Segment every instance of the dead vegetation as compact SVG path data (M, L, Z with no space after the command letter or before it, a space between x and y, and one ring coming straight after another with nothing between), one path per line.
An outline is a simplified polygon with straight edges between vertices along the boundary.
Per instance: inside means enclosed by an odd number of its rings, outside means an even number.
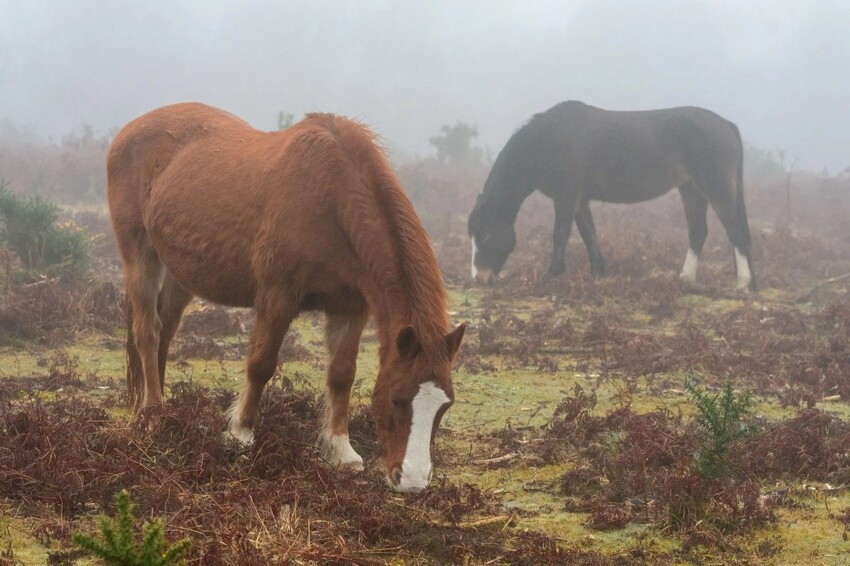
M93 329L110 333L123 322L122 294L114 283L107 281L95 283L67 285L55 280L45 280L34 283L9 287L0 300L0 341L16 338L46 340L47 344L59 345L72 339L81 331Z
M47 402L42 400L4 401L0 408L0 497L15 503L19 513L39 518L39 528L57 541L67 542L72 530L67 526L94 512L109 509L115 492L129 488L142 515L154 514L164 518L170 538L189 537L194 542L190 562L207 564L268 563L291 559L330 563L379 564L392 557L431 561L482 561L507 558L516 563L555 563L567 555L589 560L595 553L565 549L546 536L502 532L512 518L495 496L472 485L437 484L423 494L406 498L391 496L374 471L364 476L334 471L320 460L313 446L317 406L313 391L286 383L267 392L254 446L246 450L220 431L225 430L224 411L232 400L232 392L208 390L181 383L174 387L167 411L155 422L125 423L92 401L76 396ZM356 441L373 431L360 429L356 418L351 433ZM534 549L526 547L526 540L536 536ZM0 389L16 388L4 380ZM14 399L16 395L5 393L2 399Z
M496 288L466 295L470 259L465 220L487 171L455 171L428 161L403 167L400 173L432 235L441 266L453 292L475 298L451 307L473 322L458 359L458 373L499 378L503 372L534 372L554 381L584 384L561 399L544 428L499 422L479 430L455 432L434 456L439 476L425 494L403 498L387 491L375 464L363 476L336 472L322 462L314 448L317 393L302 383L285 382L268 390L254 447L245 450L223 433L231 392L174 382L167 412L157 421L131 425L114 411L123 404L114 384L121 375L92 376L66 351L42 356L37 375L4 375L0 383L0 497L32 526L32 538L66 544L74 530L92 525L95 514L110 509L113 494L126 486L145 517L162 516L170 539L192 538L191 564L334 563L382 564L395 559L418 563L605 564L701 562L703 547L723 562L768 561L783 551L781 539L743 548L740 538L776 523L781 510L808 505L796 492L813 483L835 489L850 485L850 424L824 408L850 402L850 240L846 228L850 202L848 181L800 177L789 201L774 198L778 187L747 187L760 296L732 292L733 267L726 237L713 218L696 286L682 286L678 277L688 238L677 195L640 205L593 207L611 277L591 279L585 252L575 232L568 253L568 276L541 283L551 244L551 203L533 198L520 212L518 246ZM5 278L0 299L0 339L23 345L70 346L83 333L95 331L120 344L115 330L123 324L118 262L104 214L78 212L74 220L102 236L95 241L97 267L93 280L73 288L51 280L20 286ZM640 537L616 556L588 539L563 539L515 528L527 512L503 506L500 493L439 477L440 469L505 470L559 465L558 480L533 486L558 500L559 509L581 513L585 527L597 534L639 525L679 541L676 552L661 551ZM711 390L727 381L795 414L783 419L751 418L754 433L731 446L733 467L725 478L706 480L693 468L697 442L690 417L664 406L662 401L683 398L685 375ZM172 359L243 360L251 318L207 304L188 313L171 353ZM358 451L373 463L379 451L370 412L363 402L353 407L351 434ZM282 359L310 362L319 370L321 347L292 331L281 348ZM848 528L848 510L834 509L834 520ZM54 553L54 564L73 556L64 550ZM595 392L603 389L616 392L602 403ZM111 385L105 395L91 396L93 387ZM0 563L15 561L14 552L0 555Z

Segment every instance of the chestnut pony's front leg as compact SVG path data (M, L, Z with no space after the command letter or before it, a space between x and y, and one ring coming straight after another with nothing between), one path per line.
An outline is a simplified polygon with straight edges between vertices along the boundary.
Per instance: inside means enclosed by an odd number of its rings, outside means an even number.
M255 326L252 332L248 358L246 383L241 392L229 411L231 432L237 439L246 444L254 440L254 427L257 421L260 402L264 387L273 375L277 365L278 353L284 337L292 321L297 314L297 310L291 307L290 301L284 310L261 308L257 309Z
M320 433L320 445L322 456L327 462L336 467L347 467L363 470L363 459L351 447L348 432L350 394L356 371L356 362L361 336L368 317L365 311L350 315L327 315L326 339L330 360L327 376L327 388L324 400L324 420Z
M160 390L164 392L165 380L165 372L170 344L177 331L184 311L193 298L192 294L180 286L170 274L166 272L157 301L157 311L161 324L158 353L158 367L160 383Z

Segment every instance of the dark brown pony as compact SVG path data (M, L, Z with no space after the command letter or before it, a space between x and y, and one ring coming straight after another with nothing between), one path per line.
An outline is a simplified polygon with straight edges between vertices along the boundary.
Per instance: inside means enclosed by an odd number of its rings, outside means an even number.
M738 289L756 290L751 250L751 240L744 199L742 141L737 125L704 108L684 107L645 111L610 111L569 100L534 116L513 134L497 158L467 223L472 245L472 277L486 284L496 277L516 244L515 221L523 201L537 189L553 200L555 211L552 257L546 277L555 277L566 271L565 250L575 221L588 252L593 275L605 275L605 263L598 243L589 201L633 203L654 199L678 186L684 206L690 243L681 274L683 281L695 282L698 260L708 233L707 214L709 204L715 210L733 246Z
M260 132L229 113L201 104L191 103L163 107L135 119L118 133L108 153L108 199L115 235L123 258L127 299L129 394L136 410L162 405L167 352L184 310L194 294L220 304L255 308L256 319L248 356L246 385L231 409L231 432L244 442L252 441L262 390L276 368L279 348L291 322L303 310L321 310L327 314L326 340L329 353L325 415L320 442L324 458L334 465L362 468L363 461L348 441L348 407L361 335L370 313L375 318L380 346L380 366L373 395L373 413L381 440L388 480L396 490L411 491L427 487L431 472L431 443L442 416L454 400L450 368L464 333L464 324L450 333L445 288L427 234L368 128L332 114L312 114L283 132Z

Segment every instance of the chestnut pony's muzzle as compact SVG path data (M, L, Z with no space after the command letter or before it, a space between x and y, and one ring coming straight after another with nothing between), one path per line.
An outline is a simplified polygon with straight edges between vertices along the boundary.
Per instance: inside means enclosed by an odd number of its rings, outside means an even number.
M402 467L399 466L394 468L391 474L386 477L387 483L394 491L405 493L417 493L426 489L432 478L432 470L429 469L427 475L409 475L403 472Z

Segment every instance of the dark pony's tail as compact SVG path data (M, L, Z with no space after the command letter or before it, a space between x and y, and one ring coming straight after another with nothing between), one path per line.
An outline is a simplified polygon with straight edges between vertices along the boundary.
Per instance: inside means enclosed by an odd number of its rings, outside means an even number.
M752 261L752 251L751 236L749 228L744 195L743 164L744 159L742 139L738 127L732 122L729 123L737 139L739 150L737 172L737 213L739 217L739 225L746 243L746 250L743 251L746 255L751 276L750 291L757 291L756 279Z
M127 331L126 346L126 352L127 372L126 376L129 407L135 414L141 407L144 388L143 382L144 378L142 363L137 348L133 328L133 311L129 299L125 299L125 315Z

